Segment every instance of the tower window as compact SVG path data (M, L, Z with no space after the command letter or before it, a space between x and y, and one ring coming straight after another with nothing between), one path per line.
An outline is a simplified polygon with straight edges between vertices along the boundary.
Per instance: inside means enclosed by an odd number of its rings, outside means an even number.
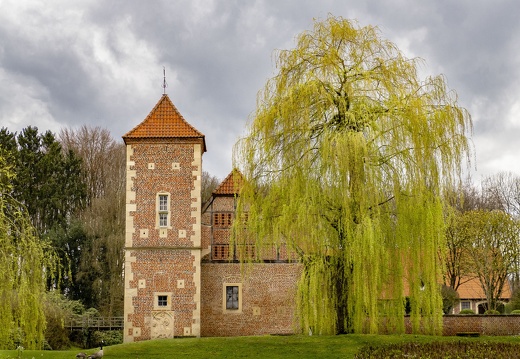
M172 292L155 292L154 294L153 305L153 309L156 310L161 310L163 311L167 310L171 310L171 304Z
M168 304L168 296L166 295L158 295L157 298L157 306L160 307L166 307Z
M170 194L161 193L157 195L157 226L164 228L170 226L170 212L169 210L170 206Z

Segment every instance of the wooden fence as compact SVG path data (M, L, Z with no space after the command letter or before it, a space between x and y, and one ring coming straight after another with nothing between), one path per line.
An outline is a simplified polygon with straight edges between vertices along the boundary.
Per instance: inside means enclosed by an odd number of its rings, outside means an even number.
M66 321L65 326L71 330L89 330L87 329L103 331L108 330L122 330L124 326L124 317L98 317L78 316L76 317L71 317Z

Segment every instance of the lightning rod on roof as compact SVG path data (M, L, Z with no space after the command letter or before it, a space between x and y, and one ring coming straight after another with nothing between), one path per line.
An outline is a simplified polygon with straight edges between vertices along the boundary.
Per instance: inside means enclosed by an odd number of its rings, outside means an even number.
M163 65L163 85L162 83L163 90L163 94L166 94L166 89L168 86L167 82L166 81L165 68Z

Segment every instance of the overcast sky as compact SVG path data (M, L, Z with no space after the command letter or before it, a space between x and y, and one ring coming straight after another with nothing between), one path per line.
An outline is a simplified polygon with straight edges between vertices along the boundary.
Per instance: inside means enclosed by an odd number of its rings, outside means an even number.
M244 134L250 114L254 111L257 93L274 73L273 50L294 48L297 34L312 28L313 19L324 19L329 14L359 21L360 25L377 25L383 37L393 41L409 57L422 57L425 61L424 74L445 74L449 87L458 93L460 105L470 110L474 123L473 140L476 158L472 175L475 180L506 170L520 175L520 28L519 24L520 4L519 0L371 0L267 0L263 1L231 0L142 1L136 0L0 0L0 126L18 132L29 125L37 126L41 132L48 130L58 133L64 127L76 128L83 125L107 128L117 140L144 119L162 95L163 65L166 69L167 93L186 120L205 135L208 151L203 158L203 168L222 179L231 171L232 145Z

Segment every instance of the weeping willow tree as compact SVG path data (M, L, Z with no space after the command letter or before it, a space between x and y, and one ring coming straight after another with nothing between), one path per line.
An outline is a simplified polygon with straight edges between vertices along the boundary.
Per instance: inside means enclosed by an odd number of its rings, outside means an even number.
M45 320L43 309L43 296L45 292L45 284L47 276L52 276L56 268L55 262L52 257L53 251L48 244L39 240L24 208L10 196L12 188L13 173L10 163L0 149L0 349L12 349L18 345L30 349L42 349L44 340Z
M468 160L469 147L466 135L471 129L471 120L467 111L457 105L456 93L448 90L443 76L419 80L417 70L419 60L406 58L393 43L381 38L377 28L360 26L348 20L331 16L321 22L315 22L313 30L300 35L293 50L280 51L277 55L278 74L267 82L257 101L257 109L248 128L248 134L236 144L235 163L247 179L241 191L237 206L238 215L248 211L247 229L236 221L233 241L255 241L257 246L276 244L289 246L298 256L303 268L298 287L298 307L302 330L326 334L352 332L374 333L387 331L404 332L404 305L406 295L410 300L413 332L437 334L442 331L442 301L439 286L442 282L443 260L439 254L445 252L443 188L460 180L461 164Z

